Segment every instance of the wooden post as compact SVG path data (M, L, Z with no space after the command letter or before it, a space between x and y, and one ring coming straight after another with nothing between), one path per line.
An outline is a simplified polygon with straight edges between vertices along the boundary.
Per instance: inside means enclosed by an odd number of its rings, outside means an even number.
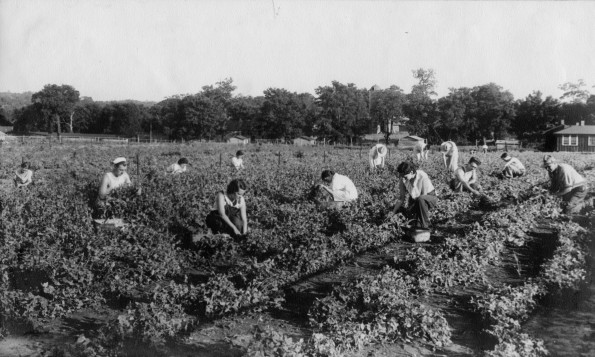
M281 154L279 150L278 154L278 158L279 156L278 160L278 164L280 167L281 161Z
M359 158L361 159L362 150L362 146L360 144L359 153Z
M326 150L324 150L323 159L323 163L327 162L326 161Z
M137 151L136 156L137 172L137 179L140 186L141 181L140 176L140 164L139 155Z
M220 159L219 166L221 169L222 163L222 153L220 153Z

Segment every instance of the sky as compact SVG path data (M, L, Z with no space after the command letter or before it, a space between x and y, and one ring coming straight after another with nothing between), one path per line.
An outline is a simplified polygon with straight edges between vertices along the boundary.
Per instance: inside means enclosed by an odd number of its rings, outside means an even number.
M46 84L67 84L95 100L125 100L159 101L171 95L197 93L204 87L231 77L236 88L235 94L257 96L270 87L314 94L317 87L330 85L333 80L363 88L379 85L383 89L395 84L408 93L415 82L411 71L418 68L434 69L436 75L438 96L447 95L449 88L471 87L494 82L518 98L523 98L539 89L544 95L561 96L560 84L583 79L595 94L595 1L535 1L523 2L501 1L317 1L261 0L257 1L141 0L0 0L0 92L40 91Z

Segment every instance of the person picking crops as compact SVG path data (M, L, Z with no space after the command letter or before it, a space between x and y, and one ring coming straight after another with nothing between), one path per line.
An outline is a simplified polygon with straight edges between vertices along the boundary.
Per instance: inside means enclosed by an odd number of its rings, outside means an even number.
M442 152L445 168L449 171L453 173L455 172L458 166L458 155L459 157L458 149L455 143L451 141L447 141L443 143L442 142L440 150Z
M185 158L180 158L177 163L175 163L169 166L166 170L167 173L172 174L178 174L182 173L187 172L187 168L189 164L188 160Z
M244 169L243 160L244 153L241 149L236 152L236 156L232 158L232 163L236 170Z
M475 157L471 157L468 163L456 169L455 173L455 177L450 181L450 185L451 189L457 192L468 191L475 195L482 195L483 189L478 183L476 170L479 165L481 165L481 161Z
M336 173L331 170L324 170L321 175L321 180L328 185L320 184L319 187L325 190L332 195L334 202L350 202L355 201L358 197L358 193L356 188L354 184L351 179L346 176L342 175Z
M427 160L428 158L428 151L429 151L426 143L421 141L418 141L415 145L413 149L413 151L415 154L418 161Z
M108 197L114 190L125 187L128 187L132 185L131 180L127 172L127 162L125 157L118 157L112 161L113 166L112 171L105 173L103 177L100 185L97 203L100 205L106 202ZM136 191L136 195L140 195L142 191L140 187Z
M25 187L32 183L32 181L33 171L29 169L31 165L27 162L23 162L20 166L15 172L15 176L13 180L15 185L17 188L24 187Z
M408 218L415 219L419 228L424 229L428 229L431 223L429 217L430 211L437 205L437 199L434 187L428 175L423 171L418 169L414 163L408 162L401 162L397 168L397 172L399 179L399 197L393 210L395 214L401 212Z
M507 178L511 178L518 177L525 175L526 171L524 165L516 158L511 156L506 152L501 155L501 159L506 162L506 163L502 172L503 177Z
M217 193L213 209L206 217L206 224L213 234L227 234L235 238L248 232L248 225L246 209L246 205L244 197L247 187L246 183L241 179L234 179L228 185L225 193L221 191Z
M370 169L375 170L373 169L380 168L384 168L385 164L385 157L388 151L386 146L382 144L376 144L370 149L369 154L369 161Z
M585 204L585 198L588 192L588 181L583 177L570 165L563 163L559 163L550 155L546 155L543 160L543 167L548 171L551 181L550 192L553 194L562 198L562 203L563 213L568 214L574 214L579 213L581 209Z

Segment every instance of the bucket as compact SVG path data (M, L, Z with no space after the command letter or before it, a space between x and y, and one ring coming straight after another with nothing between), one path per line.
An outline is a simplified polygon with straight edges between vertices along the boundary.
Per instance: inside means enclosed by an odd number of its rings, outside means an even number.
M415 243L428 242L430 239L430 230L417 228L413 228L408 231L409 238L410 237Z

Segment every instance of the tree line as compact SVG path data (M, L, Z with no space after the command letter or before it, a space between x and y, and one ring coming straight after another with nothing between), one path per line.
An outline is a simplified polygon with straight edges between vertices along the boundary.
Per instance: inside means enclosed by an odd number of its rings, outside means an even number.
M432 69L417 69L412 72L416 82L408 93L396 85L383 89L378 87L360 88L353 84L344 84L337 81L315 89L315 94L294 92L281 88L267 88L261 96L234 95L235 87L231 78L202 88L198 93L171 96L157 103L144 103L135 101L97 102L88 97L81 97L78 91L70 85L47 84L40 92L29 94L30 104L17 106L0 93L0 122L12 124L15 132L24 133L37 131L106 134L112 134L129 137L151 133L171 139L220 139L231 132L252 138L291 139L304 134L343 143L356 142L366 134L383 132L386 140L390 139L392 124L404 124L408 133L428 138L431 144L450 139L465 144L485 140L515 137L529 143L539 142L545 129L564 120L565 124L573 125L582 121L589 125L595 125L595 95L591 95L585 82L567 83L558 86L564 93L561 98L545 97L538 90L522 99L515 99L511 93L494 83L473 87L450 88L448 95L438 98L435 89L437 82ZM24 97L17 97L21 103Z

